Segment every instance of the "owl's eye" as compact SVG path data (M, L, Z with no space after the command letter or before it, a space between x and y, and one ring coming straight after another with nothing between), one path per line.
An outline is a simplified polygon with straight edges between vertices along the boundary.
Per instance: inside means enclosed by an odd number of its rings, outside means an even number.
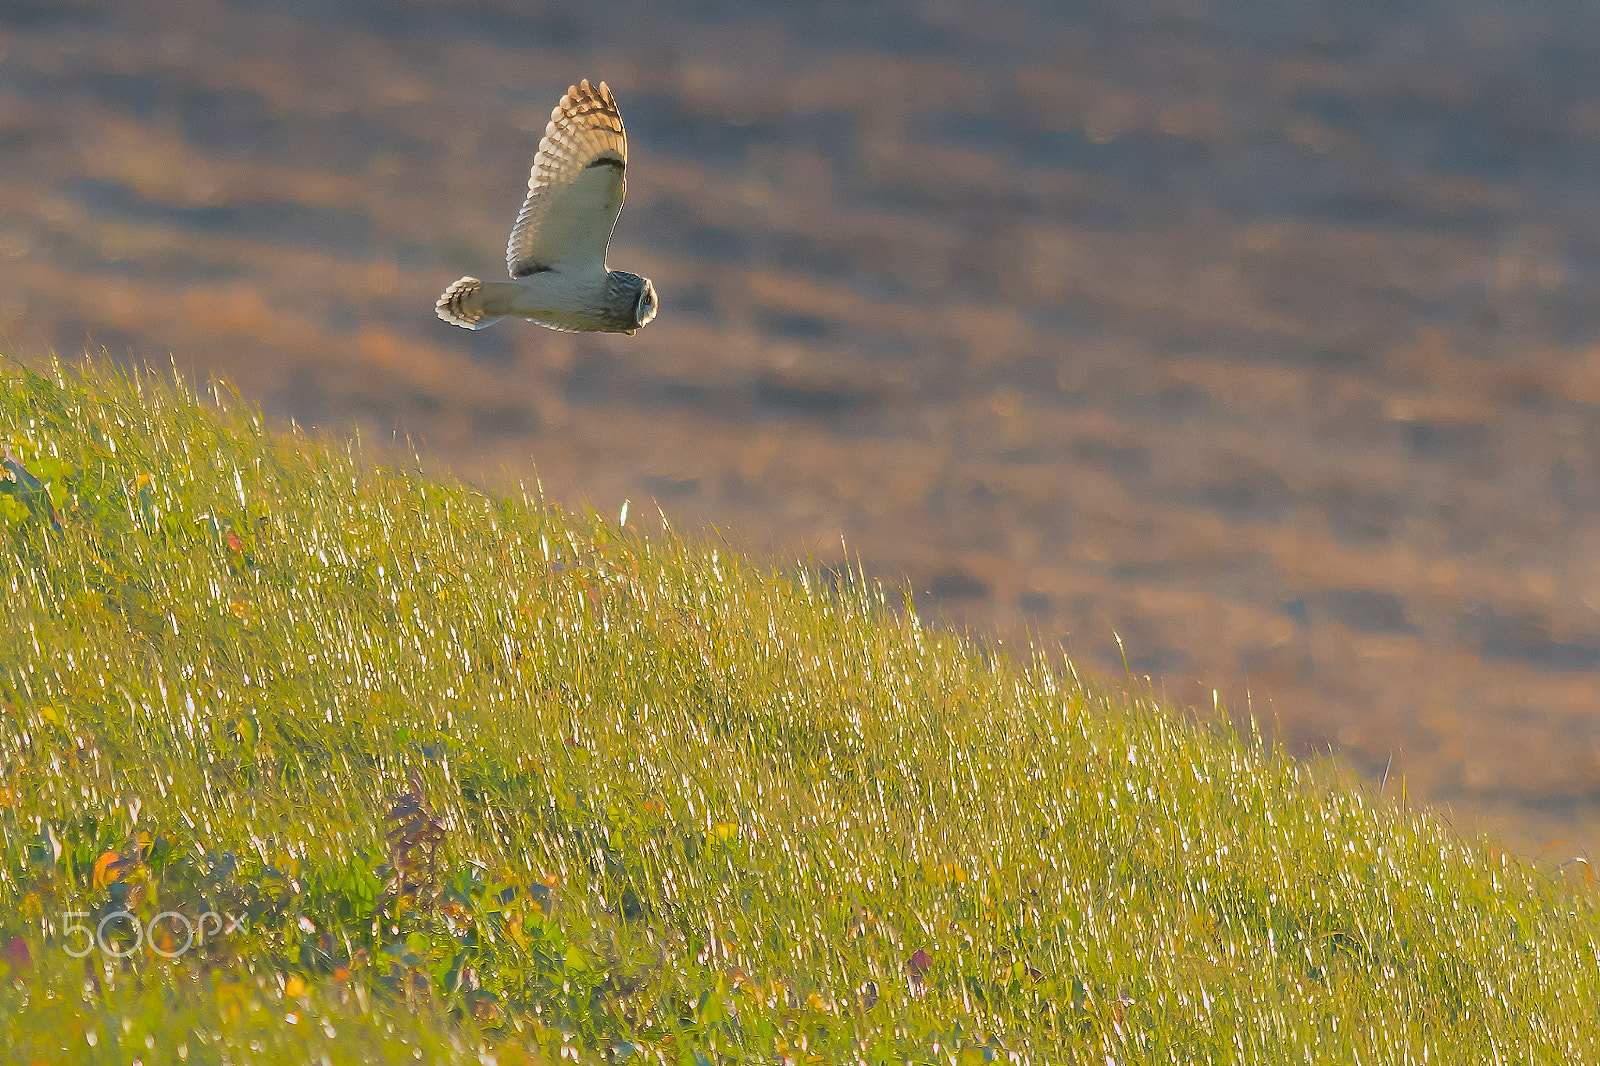
M652 319L656 312L656 297L652 286L646 284L639 294L636 306L635 317L638 324L643 325Z

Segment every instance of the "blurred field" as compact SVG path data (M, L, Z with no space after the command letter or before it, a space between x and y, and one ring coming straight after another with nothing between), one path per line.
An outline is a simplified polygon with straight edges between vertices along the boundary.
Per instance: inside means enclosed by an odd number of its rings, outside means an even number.
M468 475L534 472L556 499L661 505L678 528L708 521L757 554L857 555L875 574L904 574L954 621L1061 636L1084 663L1119 677L1118 632L1134 672L1155 676L1175 700L1248 704L1299 751L1336 749L1365 773L1496 827L1525 850L1565 835L1600 841L1600 257L1600 19L1583 5L1170 3L857 5L184 2L138 5L0 0L0 345L23 354L85 349L222 376L282 417L361 431L377 445L408 434ZM562 88L582 75L609 79L628 119L634 167L613 261L656 279L663 315L633 339L571 337L511 324L473 336L435 321L432 300L458 273L495 271L537 135Z

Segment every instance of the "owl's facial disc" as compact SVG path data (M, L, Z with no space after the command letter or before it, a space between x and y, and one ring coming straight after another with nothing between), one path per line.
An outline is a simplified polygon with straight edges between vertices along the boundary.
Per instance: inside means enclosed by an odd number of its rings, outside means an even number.
M635 307L635 328L639 328L653 320L657 312L657 300L653 284L645 279Z

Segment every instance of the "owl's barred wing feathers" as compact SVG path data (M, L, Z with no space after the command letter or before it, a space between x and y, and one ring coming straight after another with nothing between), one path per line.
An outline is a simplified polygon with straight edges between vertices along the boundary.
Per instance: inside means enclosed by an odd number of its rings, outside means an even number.
M531 168L528 194L507 244L507 265L512 278L525 277L559 265L603 269L608 243L624 198L627 145L623 122L609 87L603 81L596 87L586 80L570 88L553 112Z

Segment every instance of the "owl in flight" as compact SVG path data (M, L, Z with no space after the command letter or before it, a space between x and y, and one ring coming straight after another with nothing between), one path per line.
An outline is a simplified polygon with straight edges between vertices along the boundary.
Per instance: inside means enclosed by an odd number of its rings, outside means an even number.
M436 302L437 313L442 320L469 329L481 329L507 316L523 317L557 330L633 333L656 317L656 293L650 280L622 270L607 270L605 261L610 236L624 200L627 145L623 122L609 87L603 81L596 88L586 79L570 89L554 110L533 162L528 193L509 238L506 261L512 281L494 282L465 276L451 285Z

